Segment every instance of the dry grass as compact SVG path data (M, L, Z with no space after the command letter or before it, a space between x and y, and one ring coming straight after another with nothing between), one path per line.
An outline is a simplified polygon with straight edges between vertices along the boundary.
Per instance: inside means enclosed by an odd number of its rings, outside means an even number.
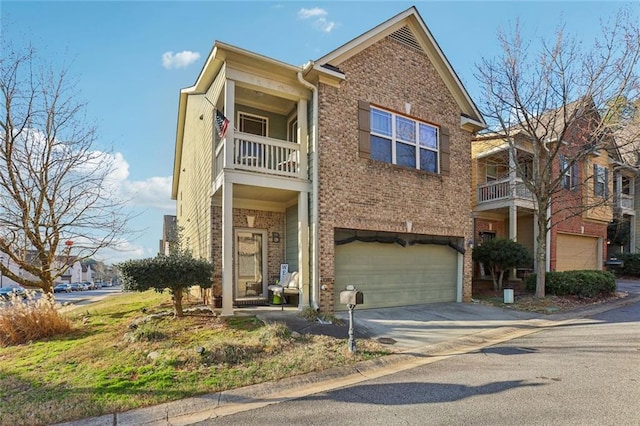
M31 290L26 290L26 299L12 294L0 311L0 346L17 345L57 335L63 335L69 333L72 329L71 321L60 314L56 307L56 303L52 294L46 294L41 297L37 297L37 293Z
M169 295L152 292L125 293L67 313L65 317L73 324L73 330L68 334L3 348L0 355L0 425L30 424L39 425L81 419L244 386L326 369L384 355L389 352L376 342L360 340L358 354L350 354L345 340L332 337L294 334L283 324L266 325L253 316L218 317L206 310L187 311L184 319L173 318ZM185 309L196 307L186 303Z

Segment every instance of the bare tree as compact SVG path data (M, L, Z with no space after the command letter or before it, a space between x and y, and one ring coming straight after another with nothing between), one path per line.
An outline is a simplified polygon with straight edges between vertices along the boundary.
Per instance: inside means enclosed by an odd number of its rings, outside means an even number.
M573 170L590 156L613 148L615 128L608 119L613 109L620 110L620 100L638 99L640 33L637 22L628 10L621 10L610 23L601 25L601 32L593 44L567 36L562 25L551 40L542 39L537 52L531 43L524 41L518 22L510 34L499 30L498 37L503 53L495 59L485 59L477 67L477 77L484 92L481 109L487 121L496 133L509 143L512 153L525 146L531 157L531 170L523 170L516 159L517 172L534 198L538 230L535 253L537 278L536 297L545 296L544 281L546 260L547 232L559 221L591 209L598 209L606 200L585 196L586 191L574 191L572 195L565 189L567 185L593 185L598 177L588 172L582 173L580 181L570 182ZM549 214L553 205L554 218Z
M116 189L110 176L114 171L113 157L107 152L95 149L96 133L94 126L87 124L84 112L86 105L78 100L76 88L66 68L57 72L41 61L33 49L15 50L3 40L0 62L0 92L2 96L0 108L0 249L10 260L0 264L1 273L25 286L36 286L50 293L55 280L63 275L72 263L92 256L101 249L115 246L122 236L129 233L127 226L130 216L123 208L123 202L115 196ZM8 268L8 262L20 267L20 274Z

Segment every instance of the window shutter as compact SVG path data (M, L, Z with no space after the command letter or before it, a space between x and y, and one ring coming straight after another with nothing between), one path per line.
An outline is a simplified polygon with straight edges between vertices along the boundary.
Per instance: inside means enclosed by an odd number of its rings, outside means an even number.
M571 168L571 189L574 189L578 187L578 163L574 163Z
M594 180L593 178L594 195L598 196L598 165L596 164L594 164L593 169L593 174Z
M449 139L450 135L449 133L449 129L445 127L440 127L439 131L440 135L440 173L447 176L450 174L450 143Z
M609 195L608 178L608 172L609 172L608 168L604 168L604 196L606 199Z
M370 106L368 102L364 101L358 101L358 126L359 148L359 157L369 159L371 154L370 115Z

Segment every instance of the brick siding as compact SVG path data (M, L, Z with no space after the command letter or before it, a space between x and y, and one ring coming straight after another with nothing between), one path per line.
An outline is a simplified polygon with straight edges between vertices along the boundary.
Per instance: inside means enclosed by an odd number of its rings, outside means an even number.
M413 223L413 233L428 235L453 236L467 241L471 239L471 160L470 141L472 135L460 128L460 110L445 84L425 55L394 41L383 39L338 66L347 76L339 88L319 84L319 219L320 251L319 255L320 281L328 289L320 293L320 308L324 311L333 311L334 259L334 228L397 232L406 232L406 220ZM365 101L404 114L406 102L411 104L411 116L424 121L450 128L450 176L442 176L358 157L358 100ZM471 252L467 251L464 257L463 301L471 301Z

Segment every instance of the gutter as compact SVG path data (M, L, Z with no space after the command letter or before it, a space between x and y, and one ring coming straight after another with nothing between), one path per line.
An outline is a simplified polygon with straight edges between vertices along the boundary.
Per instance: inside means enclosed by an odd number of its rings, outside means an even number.
M313 112L311 123L312 127L311 137L312 155L311 161L312 165L312 210L311 214L312 218L311 223L313 234L311 260L311 281L312 289L310 292L313 297L310 303L314 310L318 310L319 306L318 302L320 298L319 293L319 264L318 260L319 248L318 250L319 242L318 231L319 227L318 210L318 204L319 200L318 193L319 186L318 177L318 97L318 91L316 86L305 80L302 73L308 70L314 66L314 62L310 61L302 67L302 71L297 71L297 76L300 83L311 90L313 94L312 104Z

